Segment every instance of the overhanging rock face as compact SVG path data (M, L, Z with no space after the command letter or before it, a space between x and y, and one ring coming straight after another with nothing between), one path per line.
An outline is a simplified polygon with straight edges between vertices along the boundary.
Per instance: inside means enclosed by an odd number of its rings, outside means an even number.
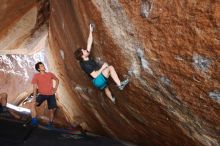
M0 10L2 15L0 17L1 22L0 29L1 27L0 34L0 39L1 37L0 46L0 53L3 54L33 54L40 50L45 44L45 41L47 37L48 31L47 23L49 11L49 2L43 0L36 2L38 1L32 0L23 0L14 1L16 0L11 0L9 1L4 1L2 2Z
M71 124L80 124L86 129L96 133L130 141L142 145L191 145L220 145L220 75L219 64L220 48L220 2L205 0L200 2L188 0L183 1L175 0L170 1L158 0L138 0L134 1L118 0L52 0L50 1L49 36L41 30L45 25L33 22L43 22L48 19L41 19L34 8L35 2L27 1L27 6L20 9L29 11L21 16L27 19L20 19L16 24L23 23L27 24L27 30L19 27L19 35L13 35L12 40L8 42L7 35L10 39L10 31L0 32L1 39L0 44L2 53L21 53L20 48L15 46L34 46L24 50L25 54L31 54L43 46L47 46L46 56L51 70L59 77L61 83L58 90L59 102L62 107L65 116ZM92 22L95 26L92 54L93 58L101 63L105 61L114 66L121 79L129 77L131 81L124 91L119 91L110 79L110 87L116 98L116 105L112 104L104 94L93 87L88 77L80 68L79 64L74 57L74 52L77 47L86 47L89 26ZM30 36L29 29L38 31ZM35 47L34 43L26 42L36 42L41 47ZM22 38L32 38L37 37L31 41ZM15 16L11 20L18 20ZM4 30L9 28L1 26ZM49 41L49 45L47 45L47 37Z
M219 107L219 92L220 88L219 79L219 46L220 42L219 37L220 33L219 28L219 2L211 2L207 0L202 2L182 1L172 0L174 1L150 0L129 1L117 0L113 1L93 0L89 1L85 0L75 0L69 1L51 1L50 34L49 40L54 52L60 60L57 66L62 66L63 70L67 76L67 84L71 87L74 94L71 100L74 100L83 112L87 126L96 132L107 134L113 137L129 140L142 145L148 144L159 145L218 145L219 141L220 115L218 111ZM121 78L129 76L130 80L129 86L125 90L121 92L117 90L112 81L110 81L110 87L117 98L116 105L113 105L102 92L96 90L91 84L88 78L81 70L77 62L74 58L73 53L79 46L85 47L88 35L88 23L95 23L94 40L92 54L95 59L99 61L105 61L114 66L120 77Z

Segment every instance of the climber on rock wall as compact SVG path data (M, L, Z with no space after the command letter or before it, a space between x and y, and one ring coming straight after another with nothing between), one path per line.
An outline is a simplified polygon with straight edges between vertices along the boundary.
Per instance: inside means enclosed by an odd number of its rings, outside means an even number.
M52 127L54 116L55 110L57 109L57 105L55 95L56 92L59 84L59 80L58 79L54 74L50 72L46 72L46 70L44 65L42 62L38 62L35 66L35 69L40 73L36 73L33 77L32 79L33 89L33 97L34 99L32 103L32 112L31 110L32 119L31 123L33 126L37 126L38 124L38 122L36 118L36 106L40 106L46 99L49 111L49 122L48 126ZM53 87L53 80L57 81L55 87ZM38 96L36 96L37 94L37 90L38 92Z
M93 33L93 26L91 23L89 26L90 30L88 39L87 43L87 47L86 49L82 48L78 48L75 52L75 56L77 60L79 60L81 68L88 74L91 79L94 86L101 90L104 90L108 98L114 103L115 103L115 98L112 94L108 86L108 79L111 75L111 77L117 85L120 90L123 90L126 85L128 84L129 80L127 79L121 82L113 66L109 65L106 63L102 64L102 66L101 66L90 57L90 53L93 40L92 31Z

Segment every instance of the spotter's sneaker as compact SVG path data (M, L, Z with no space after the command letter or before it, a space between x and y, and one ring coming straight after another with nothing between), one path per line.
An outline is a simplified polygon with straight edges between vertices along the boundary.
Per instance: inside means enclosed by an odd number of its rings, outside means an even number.
M49 129L53 129L54 128L53 123L54 122L49 122L47 126L45 126Z
M36 127L37 127L39 123L38 122L37 118L32 118L31 122L31 126Z

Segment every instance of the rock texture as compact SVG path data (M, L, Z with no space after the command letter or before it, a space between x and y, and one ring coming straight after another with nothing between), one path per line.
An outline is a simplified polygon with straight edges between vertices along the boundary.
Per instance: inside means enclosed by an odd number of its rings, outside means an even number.
M48 20L36 16L36 2L27 1L27 7L22 7L22 11L9 19L0 19L6 21L2 24L9 24L19 16L22 19L16 19L19 26L19 22L28 24L28 29L18 29L19 35L13 35L13 41L7 41L7 37L11 38L10 31L17 25L3 25L1 31L0 52L9 53L31 54L42 48L47 47L45 52L50 70L58 76L61 82L58 92L58 100L69 123L74 124L80 124L84 128L95 133L129 141L141 145L175 146L184 145L190 146L199 145L215 146L220 144L220 75L219 64L220 48L220 2L215 0L194 1L190 0L181 1L177 0L166 1L162 0L73 0L50 0L49 34L48 45L46 33L40 31L43 27L42 22ZM73 54L77 47L86 47L89 23L95 24L94 41L92 51L92 56L101 63L105 61L114 66L121 79L129 77L131 81L124 91L119 91L110 79L110 88L117 98L115 106L108 100L104 93L94 88L86 75L81 69ZM35 34L39 31L41 35L31 35L29 30L34 30ZM39 27L28 19L41 22ZM21 46L26 46L24 51L19 51ZM35 43L26 42L36 42L40 47L36 47ZM25 15L27 21L22 21ZM45 5L48 1L42 1ZM6 36L2 35L7 32Z
M5 91L8 95L8 102L13 104L22 106L30 109L30 103L28 102L24 104L23 102L32 92L32 88L31 81L32 77L35 72L34 66L36 62L41 61L47 65L47 69L50 70L50 68L48 65L47 52L49 48L48 43L48 29L49 7L49 1L45 0L35 1L37 0L2 0L1 3L0 10L1 14L0 19L1 22L0 27L0 86L0 93ZM62 107L60 107L56 114L55 122L61 125L67 126L68 124L66 121L65 115L63 112ZM38 109L39 118L47 122L48 118L47 117L49 113L46 105L45 105Z
M63 60L61 66L64 66L68 79L69 84L77 95L72 98L78 105L84 114L87 125L96 132L107 134L113 137L129 140L141 145L151 144L156 145L219 145L220 115L218 111L220 106L219 103L219 42L219 2L215 1L187 1L137 0L133 1L119 0L110 1L94 0L89 1L85 0L70 1L51 1L50 33L49 38L55 52L64 52L64 57L60 56ZM102 61L106 61L115 67L121 78L128 76L130 77L130 84L124 91L120 92L111 84L111 88L117 97L116 106L109 102L105 95L94 88L85 74L81 71L77 62L73 57L73 53L78 46L85 47L88 35L88 24L92 22L96 25L94 36L94 43L92 52L94 59Z
M1 85L0 92L7 92L9 96L8 101L14 104L19 104L21 100L31 92L30 81L34 72L34 64L38 61L42 61L47 62L43 50L46 50L47 43L48 29L49 3L48 1L22 0L2 0L1 3L0 10L1 14L0 19L1 22L0 27L0 63ZM30 55L27 54L34 54Z
M48 32L47 27L47 23L49 11L49 1L42 0L38 2L35 0L4 0L1 2L1 6L0 8L1 14L0 18L1 22L0 29L1 27L0 34L0 40L1 38L0 46L1 50L0 53L9 54L33 54L40 50L39 48L42 48L45 44L45 40L47 37Z
M30 86L30 82L33 75L35 73L33 69L35 63L39 58L43 59L45 58L41 58L44 56L42 52L40 53L33 55L35 56L19 55L0 55L0 67L1 65L0 72L0 93L5 92L8 94L8 102L17 105L32 92L32 86Z

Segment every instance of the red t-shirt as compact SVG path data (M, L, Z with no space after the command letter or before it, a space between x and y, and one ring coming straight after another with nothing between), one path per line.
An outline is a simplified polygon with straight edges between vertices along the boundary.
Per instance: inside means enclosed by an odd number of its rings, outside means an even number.
M37 84L38 90L39 93L45 95L53 95L53 81L51 80L56 79L58 78L54 75L55 74L49 72L45 72L45 74L37 73L33 76L32 80L32 84Z

